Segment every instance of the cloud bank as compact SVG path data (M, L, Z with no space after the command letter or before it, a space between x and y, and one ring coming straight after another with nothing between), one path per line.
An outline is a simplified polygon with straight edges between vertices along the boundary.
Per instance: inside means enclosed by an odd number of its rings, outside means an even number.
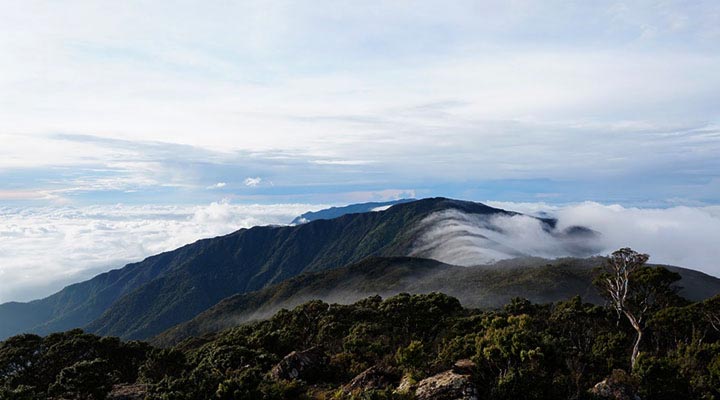
M204 206L172 206L152 205L136 206L118 205L112 206L21 208L0 207L0 303L12 300L29 300L45 296L69 284L86 279L94 275L155 254L173 249L202 238L226 234L241 228L271 224L286 224L294 217L306 211L319 209L325 206L304 204L240 205L224 202L215 202Z
M597 235L587 231L572 233L565 230L573 226L559 226L553 228L545 224L540 220L526 215L486 215L470 214L453 209L433 213L424 219L417 228L422 233L414 245L412 255L430 258L456 265L471 266L491 263L500 260L524 256L534 256L548 258L568 256L585 257L596 254L602 250L597 240Z
M221 201L201 206L149 205L117 205L109 206L20 208L0 207L0 302L38 298L49 294L68 284L86 279L96 274L200 239L229 233L239 228L268 224L286 224L296 216L310 210L318 210L328 206L303 204L243 205ZM549 257L606 254L618 248L628 246L651 255L651 261L696 269L720 277L720 206L701 207L635 208L589 202L560 206L538 203L485 202L492 206L533 215L557 217L558 224L555 230L548 231L535 219L525 216L501 217L488 220L452 211L435 214L423 222L427 228L415 247L415 254L463 265L477 264L522 255ZM596 238L566 235L566 229L576 225L588 227L600 233Z
M526 203L486 202L492 206L529 214L548 215L558 218L558 229L576 225L586 226L601 233L598 242L602 249L600 254L607 254L621 247L630 247L638 251L648 253L651 257L650 262L675 265L699 270L720 278L720 206L691 207L683 206L664 208L647 208L625 207L618 205L607 205L595 202L587 202L563 206L557 206L544 203Z

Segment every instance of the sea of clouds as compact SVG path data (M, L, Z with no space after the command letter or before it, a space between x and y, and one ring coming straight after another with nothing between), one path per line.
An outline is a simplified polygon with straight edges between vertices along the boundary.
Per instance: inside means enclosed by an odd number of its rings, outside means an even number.
M25 301L46 296L68 284L87 279L97 274L200 239L229 233L241 228L269 224L285 224L304 212L322 209L324 205L296 204L250 205L217 202L202 206L118 205L109 206L25 208L0 207L0 303L8 301ZM651 255L651 261L696 269L720 277L720 206L655 208L635 208L589 202L561 206L538 203L486 202L492 206L531 215L551 216L558 219L557 229L547 232L536 219L523 216L493 218L489 221L479 221L477 217L451 211L431 216L426 222L435 228L427 231L418 244L418 254L462 265L480 264L520 255L548 257L606 254L618 248L628 246ZM590 228L601 234L591 239L562 236L565 228L578 225Z
M650 262L675 265L699 270L720 278L720 206L700 206L696 207L682 206L663 208L648 208L626 207L619 205L607 205L595 202L589 202L560 206L538 203L487 202L488 205L531 215L551 216L558 219L558 229L576 225L588 227L600 233L598 244L601 249L600 254L606 254L622 247L630 247L638 251L650 254Z
M217 236L256 225L286 224L302 212L326 208L322 205L296 204L255 205L232 204L228 202L215 202L204 206L117 205L78 207L34 207L22 208L0 207L0 303L8 301L24 301L46 296L68 284L83 280L110 269L121 267L127 263L141 260L150 255L174 249L202 238Z

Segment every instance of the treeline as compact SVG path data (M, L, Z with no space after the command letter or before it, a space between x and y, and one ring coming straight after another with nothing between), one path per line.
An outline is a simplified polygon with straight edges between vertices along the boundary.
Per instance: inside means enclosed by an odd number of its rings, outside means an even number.
M666 269L645 267L642 258L629 259L637 253L613 254L625 258L627 271L613 272L612 262L623 261L613 257L597 279L598 288L609 298L608 307L584 303L577 297L555 304L535 304L517 298L500 310L465 310L456 299L439 293L419 295L402 294L385 299L371 297L351 305L335 305L313 300L292 310L282 310L268 320L247 324L213 335L190 339L173 348L158 349L141 342L123 342L113 338L95 336L77 330L41 337L33 335L19 335L0 343L0 399L105 399L112 390L132 385L136 398L159 399L417 399L416 389L427 378L452 369L458 360L465 360L467 382L480 399L589 399L630 394L645 399L720 399L720 296L693 304L678 296L673 286L679 277ZM625 297L619 305L609 282L616 282ZM624 275L628 280L627 292L620 280ZM595 387L603 380L605 392ZM355 378L364 372L365 380Z

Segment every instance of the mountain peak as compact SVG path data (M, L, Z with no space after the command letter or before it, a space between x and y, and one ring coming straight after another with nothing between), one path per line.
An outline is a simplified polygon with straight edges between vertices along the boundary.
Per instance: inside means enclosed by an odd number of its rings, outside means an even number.
M383 211L353 213L351 207L333 211L341 215L331 219L322 218L295 226L262 226L240 230L228 235L199 241L68 287L48 298L30 303L0 306L0 320L10 321L0 328L0 337L26 331L45 333L79 327L101 334L133 338L147 338L188 319L207 309L226 297L258 290L304 273L335 269L374 256L409 256L435 259L444 263L460 265L477 265L519 256L589 255L595 252L592 237L559 231L550 221L490 207L481 203L437 197L418 200L403 200L392 203L364 203L365 208L391 207Z
M416 201L415 199L399 199L397 200L378 202L371 202L352 204L344 206L336 206L316 211L310 211L302 214L292 220L291 225L297 225L317 220L332 219L348 214L381 211L398 204Z

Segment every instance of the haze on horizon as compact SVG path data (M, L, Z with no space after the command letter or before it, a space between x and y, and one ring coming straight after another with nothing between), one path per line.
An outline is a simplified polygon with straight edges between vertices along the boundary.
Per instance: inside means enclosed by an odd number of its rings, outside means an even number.
M0 301L32 299L91 275L200 238L258 224L287 222L299 213L327 205L411 197L443 196L487 202L530 213L548 212L604 230L608 247L626 243L654 255L653 261L674 263L720 276L720 211L720 6L714 1L561 2L517 1L441 1L173 2L9 1L0 7Z

